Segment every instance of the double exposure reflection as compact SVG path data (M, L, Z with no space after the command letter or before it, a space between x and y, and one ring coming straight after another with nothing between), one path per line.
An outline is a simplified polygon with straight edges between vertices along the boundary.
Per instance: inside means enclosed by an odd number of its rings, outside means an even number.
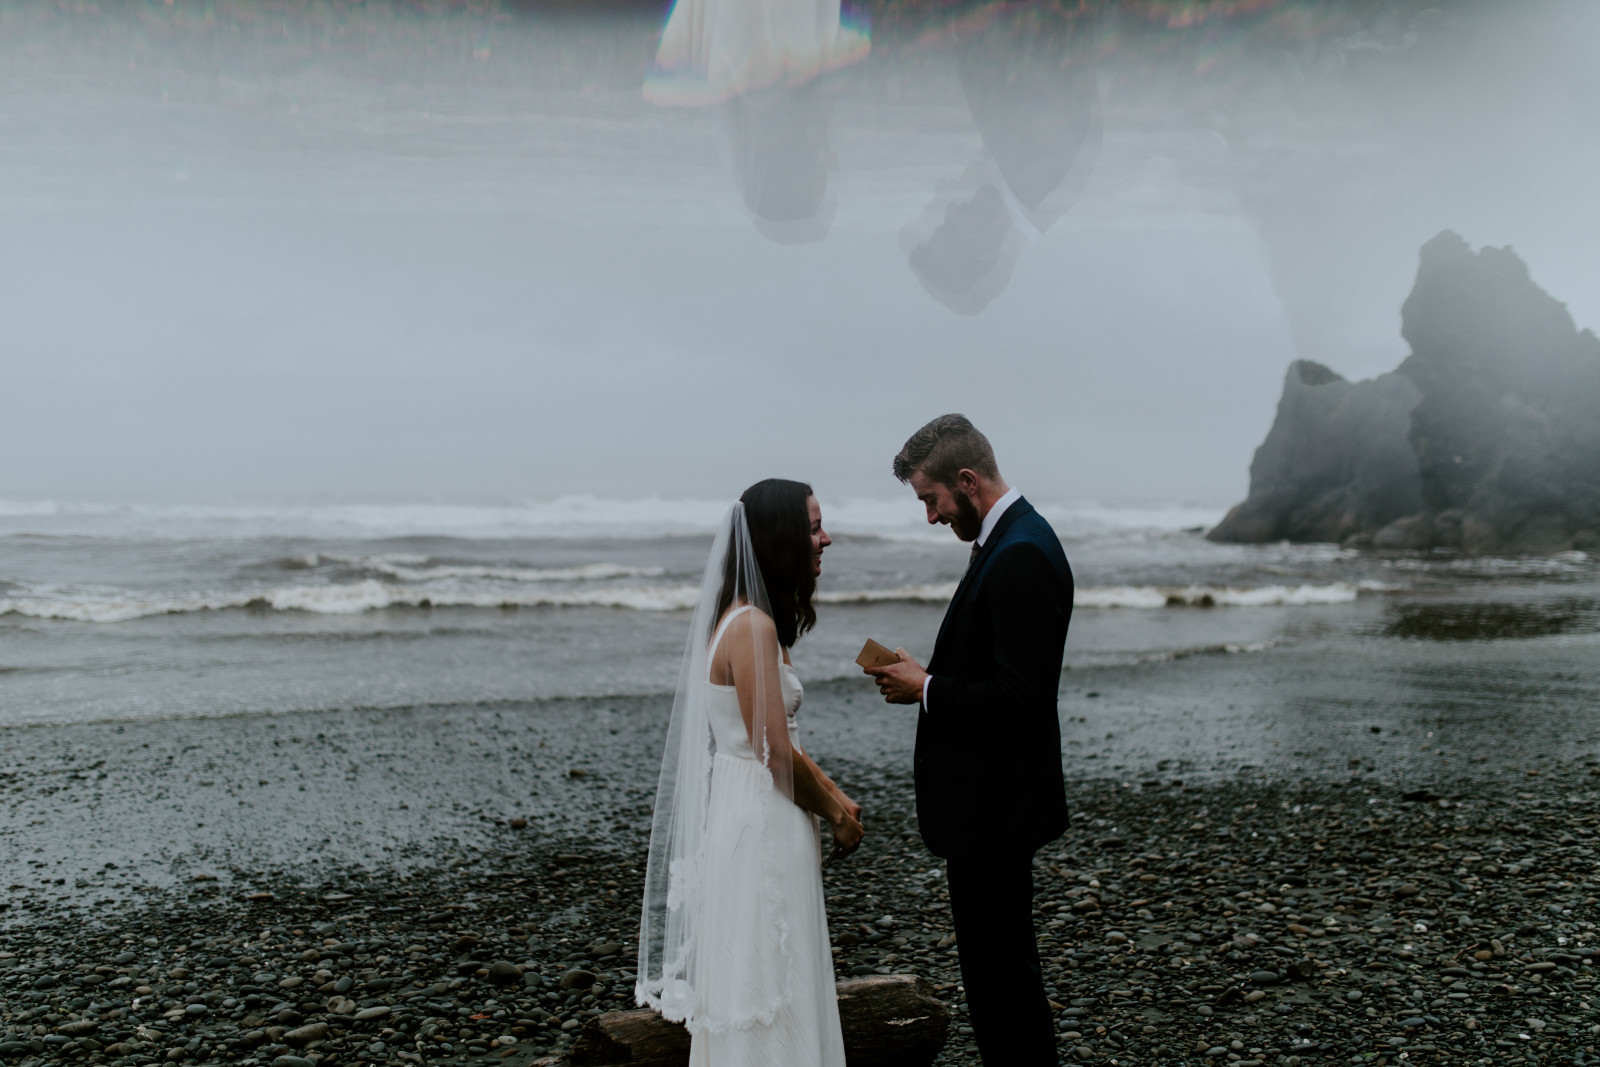
M720 107L724 112L728 150L744 204L758 230L776 242L797 244L825 237L835 215L829 180L834 161L829 139L829 107L818 78L864 58L871 47L865 24L842 14L838 0L678 0L671 12L643 91L647 102L665 106Z
M926 291L949 309L968 315L979 313L1004 290L1024 249L1041 238L1073 204L1091 173L1099 149L1101 125L1096 68L1095 20L1090 13L1048 1L1019 5L991 4L951 23L944 33L953 45L968 110L982 140L984 158L969 165L958 178L941 182L920 217L902 231L901 240L909 265Z

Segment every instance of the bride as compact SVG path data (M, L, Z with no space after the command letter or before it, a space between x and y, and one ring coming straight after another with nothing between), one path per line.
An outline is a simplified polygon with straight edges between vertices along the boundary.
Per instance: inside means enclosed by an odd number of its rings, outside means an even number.
M831 822L836 850L853 851L862 839L861 811L800 748L795 718L803 693L788 650L815 623L814 594L827 537L817 500L805 483L770 478L750 487L731 510L712 547L669 725L646 872L636 998L669 1019L684 1022L692 1036L690 1067L844 1067L844 1056L821 879L819 816Z

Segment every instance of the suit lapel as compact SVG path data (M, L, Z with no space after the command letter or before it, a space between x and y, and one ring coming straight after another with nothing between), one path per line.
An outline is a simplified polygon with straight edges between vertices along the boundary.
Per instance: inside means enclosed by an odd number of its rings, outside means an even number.
M976 583L978 575L987 558L1012 525L1024 514L1033 510L1024 497L1019 497L1001 516L985 542L970 562L950 602L935 643L936 656L950 622L969 587Z

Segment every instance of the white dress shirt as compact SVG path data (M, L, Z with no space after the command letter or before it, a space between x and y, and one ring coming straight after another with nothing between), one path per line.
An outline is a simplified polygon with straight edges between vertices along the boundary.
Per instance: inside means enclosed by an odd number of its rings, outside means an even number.
M1021 499L1021 491L1013 487L1000 497L989 510L983 518L976 544L980 548L985 545L1002 515L1017 501ZM923 712L928 711L928 698L932 675L925 676L921 706Z

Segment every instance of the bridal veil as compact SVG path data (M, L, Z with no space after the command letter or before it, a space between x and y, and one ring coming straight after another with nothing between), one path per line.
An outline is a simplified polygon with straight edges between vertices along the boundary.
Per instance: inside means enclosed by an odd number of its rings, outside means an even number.
M645 882L635 994L638 1002L654 1008L669 1020L694 1022L713 1029L743 1025L741 1018L705 1018L706 1009L694 986L696 953L704 943L706 855L705 850L715 748L708 708L712 692L710 672L714 641L726 642L744 626L757 634L762 613L770 617L769 599L752 546L743 503L735 504L719 528L709 556L683 659L669 724L654 811ZM767 627L753 664L739 678L739 702L746 712L752 750L770 774L772 789L792 802L792 746L780 685L781 649Z

